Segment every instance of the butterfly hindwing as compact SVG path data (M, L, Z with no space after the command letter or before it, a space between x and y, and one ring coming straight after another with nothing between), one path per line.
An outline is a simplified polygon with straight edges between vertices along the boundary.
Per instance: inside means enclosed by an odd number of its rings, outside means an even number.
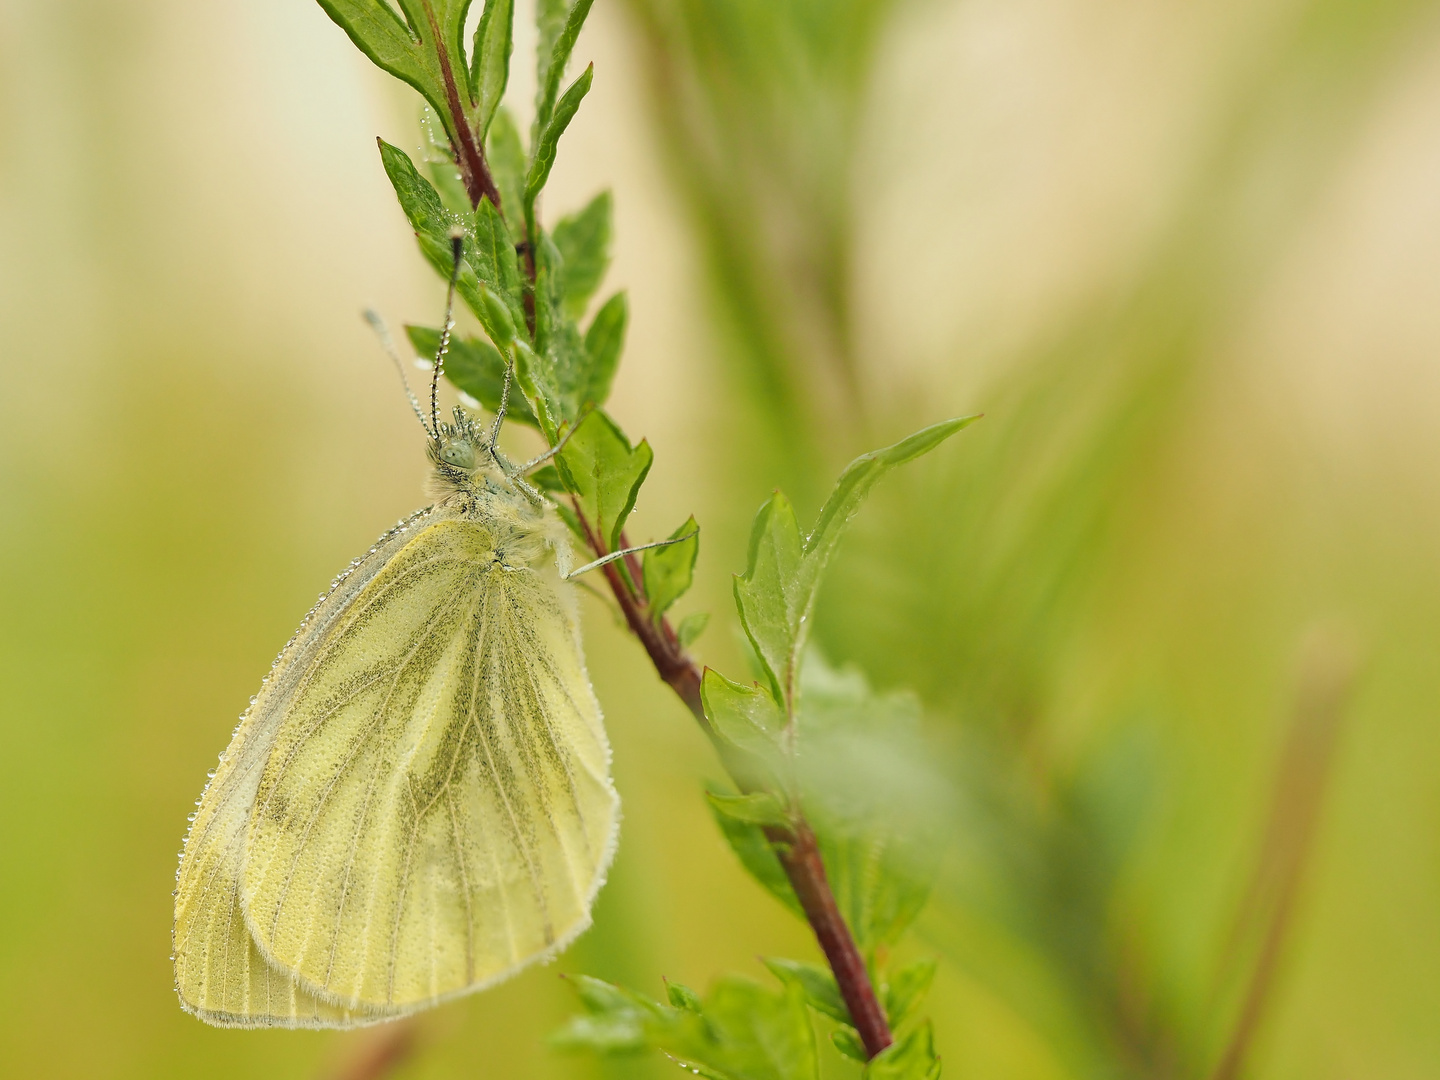
M244 850L241 892L247 925L263 955L325 1000L360 1011L403 1012L494 981L555 950L589 924L589 908L608 862L618 818L618 801L608 777L608 752L598 709L584 667L574 619L551 574L497 559L494 531L484 520L440 514L390 557L327 630L283 711L256 788Z

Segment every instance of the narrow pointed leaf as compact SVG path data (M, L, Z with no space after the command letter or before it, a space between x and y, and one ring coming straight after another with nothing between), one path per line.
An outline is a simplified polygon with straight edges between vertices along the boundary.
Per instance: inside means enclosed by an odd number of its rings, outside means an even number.
M527 166L518 130L508 109L502 105L497 109L487 135L486 154L493 178L502 200L502 211L518 230L523 219L524 180Z
M628 301L625 292L619 292L610 298L595 315L585 336L584 345L587 358L587 380L580 402L601 405L608 399L623 347L628 318Z
M747 572L734 580L734 591L741 622L763 666L775 698L790 707L798 675L797 647L801 637L800 619L809 605L808 579L804 572L804 542L792 506L783 494L778 492L760 508L752 527Z
M653 548L644 552L643 567L643 579L651 617L657 621L691 586L699 544L699 527L692 516L669 537L676 542L660 548Z
M540 40L538 48L536 119L537 128L544 130L556 109L556 100L565 69L576 41L592 6L594 0L576 0L561 23L555 16L563 9L563 2L558 8L548 0L541 0L536 14L540 24Z
M471 83L476 101L476 128L481 138L485 137L502 100L508 82L509 66L513 43L513 0L487 0L475 34L472 62Z
M525 202L527 207L532 207L536 198L544 187L555 160L559 140L590 88L593 78L593 64L567 89L539 134L529 171L526 178Z

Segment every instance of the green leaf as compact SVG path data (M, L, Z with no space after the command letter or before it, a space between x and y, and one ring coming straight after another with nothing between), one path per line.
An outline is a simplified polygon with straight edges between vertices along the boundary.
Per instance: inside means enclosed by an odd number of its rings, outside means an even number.
M475 216L456 214L446 209L434 187L416 170L410 158L403 151L381 140L377 140L386 172L422 250L434 269L448 282L452 271L453 255L450 238L452 230L458 228L464 232L466 240L456 291L494 338L494 322L484 304L480 280L471 264L472 259L480 262L476 234ZM493 288L504 288L499 282L486 282ZM486 268L489 273L497 272L492 268Z
M802 678L794 763L806 816L817 836L834 895L859 947L868 954L895 941L916 917L929 897L943 848L944 823L954 816L947 785L931 764L931 754L920 732L921 716L918 700L905 693L876 694L857 670L832 670L814 650L806 657Z
M444 363L444 375L455 387L479 401L483 407L493 413L497 410L506 366L501 354L490 343L478 338L452 336L449 351ZM406 332L417 355L433 357L438 350L440 331L435 328L407 325ZM513 386L507 405L506 422L514 421L533 427L539 426L532 410L517 386Z
M769 691L757 685L746 686L732 681L713 669L706 668L702 677L701 694L705 713L717 737L725 743L742 751L760 763L774 764L780 753L780 742L786 725L784 714Z
M910 1033L902 1037L870 1061L863 1073L865 1080L936 1080L941 1074L941 1064L934 1048L932 1025L927 1021Z
M546 183L557 153L558 142L590 88L593 78L593 64L568 88L539 134L525 185L525 205L527 209L527 220L534 216L531 210L536 199Z
M665 1006L622 988L583 976L571 980L581 998L584 1013L572 1019L551 1037L551 1044L561 1049L587 1049L604 1054L631 1053L649 1047L661 1050L695 1074L715 1080L817 1080L818 1065L813 1033L801 989L791 984L776 992L747 979L731 976L717 980L703 1000L687 988L672 984L666 991L672 1005Z
M471 77L477 108L475 127L483 141L503 97L508 80L509 63L513 45L513 0L487 0L475 33Z
M741 621L766 670L778 700L784 701L788 713L793 713L798 686L799 656L804 648L820 578L845 525L875 482L887 471L924 454L977 418L971 417L935 424L889 447L861 456L847 467L821 511L817 524L809 536L803 538L789 502L778 491L760 510L753 526L747 571L735 580L735 595Z
M549 82L549 69L552 63L556 44L568 22L569 6L566 0L535 0L535 18L537 34L536 54L536 119L537 129L544 122L541 118L541 104Z
M536 119L537 128L543 131L556 111L556 98L563 75L575 43L591 8L594 0L577 0L557 29L557 6L542 0L537 7L537 22L541 33L537 53L537 86Z
M800 986L809 1005L821 1013L843 1024L851 1025L851 1017L830 969L821 965L780 958L762 958L762 962L778 977L785 982L793 982Z
M776 700L792 708L798 673L798 650L802 634L801 618L810 606L810 577L804 564L804 542L791 503L778 491L761 508L752 527L747 572L734 580L734 591L741 622L761 662Z
M320 6L347 34L355 45L382 69L413 86L429 99L439 88L431 85L431 74L415 36L406 24L384 0L319 0ZM444 110L443 95L442 100L430 102L438 110Z
M932 984L937 968L936 961L924 958L898 970L886 980L881 989L881 1000L892 1030L900 1029L923 999Z
M399 0L404 22L384 0L319 0L323 9L378 66L420 91L439 116L451 141L457 141L464 127L475 129L476 112L463 45L463 29L471 0ZM461 115L456 115L451 102L458 106Z
M603 405L608 398L621 355L628 318L628 302L624 291L612 296L595 315L585 336L584 346L588 362L587 380L580 397L581 404Z
M565 313L572 319L580 319L609 266L612 225L612 199L609 190L599 193L581 212L563 218L553 229L553 239L563 259L563 291Z
M745 870L767 891L784 905L798 918L804 919L803 909L776 855L760 827L740 822L720 812L711 804L712 813L723 836L740 861Z
M691 988L679 983L666 981L667 998L672 1006L698 1015L703 1011L700 997Z
M586 416L557 458L557 464L569 490L577 496L586 521L608 551L618 550L622 531L653 460L653 453L645 441L632 448L622 431L602 410L595 410Z
M699 527L692 516L669 537L676 542L663 547L649 549L643 553L643 581L652 619L658 621L669 608L691 587L699 543Z
M728 795L706 792L707 799L716 812L741 823L765 827L789 828L791 823L781 803L774 795L764 792L758 792L742 795Z
M731 976L719 979L704 1000L704 1016L714 1033L713 1042L692 1044L687 1058L742 1080L814 1080L819 1074L813 1030L802 990L790 984L777 993L747 979Z
M979 416L975 415L941 422L923 429L893 445L861 456L847 466L821 510L818 520L805 545L807 558L819 558L823 562L833 550L845 525L854 514L874 483L890 470L920 457L977 420Z
M695 612L683 618L676 628L676 637L682 647L687 648L697 640L708 624L710 616L708 612Z
M586 1012L573 1018L551 1035L549 1042L555 1048L565 1050L588 1049L602 1054L633 1053L648 1049L661 1031L669 1026L665 1009L635 993L591 977L580 975L570 979Z
M506 302L512 322L518 329L525 326L521 272L517 259L514 240L502 216L487 197L482 199L474 214L473 245L467 248L467 256L478 278Z
M854 1060L864 1062L868 1060L868 1055L856 1031L848 1026L836 1029L831 1034L832 1043L841 1054Z
M589 360L577 327L562 311L563 260L558 250L547 233L539 230L537 249L537 279L535 289L535 338L537 350L549 360L556 390L558 415L566 420L577 417L585 400L584 391L589 381Z
M518 130L508 109L502 105L497 109L488 133L486 154L492 177L501 196L504 209L509 215L509 222L523 222L524 179L527 166Z

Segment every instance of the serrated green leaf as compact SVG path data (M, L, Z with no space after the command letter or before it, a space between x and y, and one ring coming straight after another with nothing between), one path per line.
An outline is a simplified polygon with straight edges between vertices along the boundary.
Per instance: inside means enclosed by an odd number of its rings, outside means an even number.
M658 621L669 608L691 587L699 543L699 527L692 516L668 538L677 541L664 547L650 549L643 553L643 581L651 617Z
M478 338L452 336L448 355L444 363L444 375L455 387L479 401L481 405L492 413L497 410L506 366L501 354L490 343ZM437 328L406 325L406 333L417 355L433 357L438 349L440 332ZM539 426L531 408L518 388L513 386L507 405L506 423L513 421L532 427Z
M708 667L702 676L701 693L705 714L718 738L763 763L773 762L780 754L780 743L786 724L784 713L768 690L759 686L736 683Z
M762 958L762 962L783 981L794 982L800 986L810 1006L830 1018L847 1025L851 1023L850 1015L830 969L821 965L780 958Z
M891 974L882 987L882 1003L892 1030L898 1030L906 1023L914 1009L918 1007L932 984L937 968L936 961L929 959L922 959L906 966Z
M865 1080L936 1080L941 1074L941 1064L934 1048L932 1025L927 1021L913 1031L899 1039L869 1062L863 1074Z
M533 204L546 183L555 159L560 139L589 89L593 80L593 65L590 65L570 86L555 106L553 113L539 133L525 184L525 204L527 208L527 221L533 217Z
M475 33L472 63L471 80L476 106L476 129L483 140L487 133L503 97L508 80L509 65L513 44L513 0L487 0Z
M623 346L628 317L628 303L626 295L623 291L612 296L595 315L585 336L584 343L588 369L586 383L580 398L582 404L604 405L609 396Z
M612 230L612 199L609 190L599 193L582 211L561 219L553 229L553 239L563 259L563 282L564 310L569 317L577 320L583 315L590 300L602 280L610 262L610 246Z
M519 133L509 110L502 105L497 109L489 129L486 144L486 154L492 177L501 196L504 212L508 215L507 220L520 228L523 221L524 180L527 166Z
M746 871L768 892L799 918L804 919L803 910L779 860L760 827L740 822L719 812L712 804L711 809L718 828Z
M581 511L595 535L610 551L618 550L622 531L653 460L653 454L646 441L633 448L619 427L602 410L594 410L584 418L557 458L557 464L569 490L577 496Z
M708 624L710 616L708 612L695 612L682 619L676 628L676 637L682 647L687 648L700 637Z
M798 685L799 657L804 648L820 578L846 523L875 482L890 469L919 457L976 419L969 417L935 424L894 445L857 458L842 474L809 536L802 535L788 500L779 492L763 505L753 525L747 571L735 581L736 601L744 628L767 671L778 699L793 713Z
M763 666L775 699L792 708L798 677L798 644L802 637L801 619L810 601L810 577L804 564L804 542L791 503L778 491L761 508L752 527L746 573L735 578L734 591L741 622Z
M782 805L775 796L765 792L758 792L741 795L729 795L707 792L706 797L716 812L741 823L764 827L788 828L791 822Z
M556 100L563 73L594 0L577 0L565 15L563 22L556 17L564 10L563 2L557 5L546 0L541 0L537 7L537 21L540 39L537 48L537 79L536 122L537 130L543 130L556 110Z
M831 1034L832 1043L841 1054L854 1060L864 1062L868 1060L868 1055L857 1033L849 1026L836 1029Z

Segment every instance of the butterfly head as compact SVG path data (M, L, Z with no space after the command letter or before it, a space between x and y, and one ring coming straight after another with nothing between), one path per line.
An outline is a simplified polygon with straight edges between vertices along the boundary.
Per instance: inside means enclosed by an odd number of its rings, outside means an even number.
M500 469L490 448L488 435L472 416L457 408L454 413L454 422L440 424L437 436L429 441L428 451L440 486L448 491L470 491L483 484L487 474L500 474Z

